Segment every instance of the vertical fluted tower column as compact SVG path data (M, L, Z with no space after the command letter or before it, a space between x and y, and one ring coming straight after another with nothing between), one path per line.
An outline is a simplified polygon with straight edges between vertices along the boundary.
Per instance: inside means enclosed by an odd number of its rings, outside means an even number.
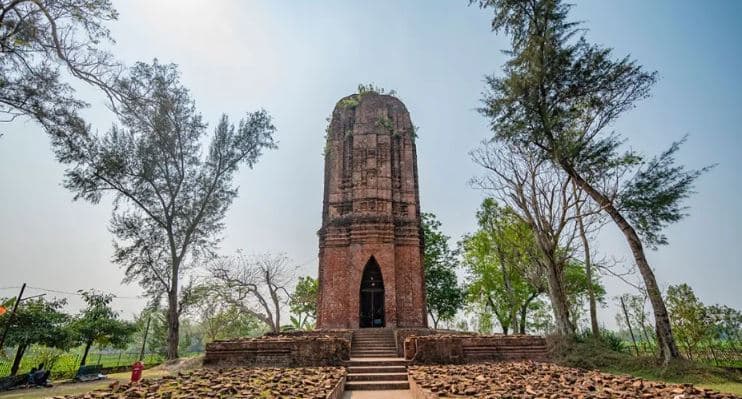
M337 102L328 128L325 155L325 179L322 226L319 232L319 279L318 328L401 327L423 327L427 325L422 260L422 245L415 140L415 131L406 108L400 100L392 96L367 92L346 97Z

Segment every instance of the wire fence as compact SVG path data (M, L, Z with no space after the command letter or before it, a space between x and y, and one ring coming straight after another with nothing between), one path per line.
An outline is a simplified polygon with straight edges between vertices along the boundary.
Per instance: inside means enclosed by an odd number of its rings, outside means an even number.
M695 361L719 367L735 368L742 369L742 342L725 341L721 342L705 343L689 349L680 345L679 349L683 357ZM626 350L633 354L638 350L640 356L656 356L658 352L654 342L641 341L636 343L636 349L631 342L626 343Z
M68 352L59 353L41 349L42 350L32 350L25 354L20 364L17 374L23 374L42 363L51 373L52 378L70 378L74 376L79 368L82 357L82 353ZM100 352L90 352L86 359L86 365L100 365L104 368L113 368L131 365L139 359L140 352L114 351L102 351ZM6 354L5 358L0 358L0 377L9 376L12 366L14 354ZM159 353L145 353L143 360L145 367L160 364L165 360Z

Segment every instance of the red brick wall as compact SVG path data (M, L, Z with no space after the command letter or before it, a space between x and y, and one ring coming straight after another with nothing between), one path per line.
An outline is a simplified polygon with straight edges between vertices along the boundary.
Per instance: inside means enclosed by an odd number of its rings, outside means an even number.
M318 309L318 328L358 328L360 288L363 269L373 256L381 269L385 293L385 326L423 327L427 325L422 264L419 200L414 130L405 106L393 96L368 93L348 97L339 102L333 113L328 133L325 161L325 189L323 207L323 223L319 233L319 269L320 291Z

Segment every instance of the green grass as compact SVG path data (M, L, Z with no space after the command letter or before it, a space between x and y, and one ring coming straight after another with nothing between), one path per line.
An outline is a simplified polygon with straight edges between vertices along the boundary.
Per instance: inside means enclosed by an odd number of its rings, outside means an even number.
M742 396L742 383L736 383L730 382L728 383L706 384L702 383L696 385L702 388L707 388L716 390L725 393L736 394L734 395Z
M78 369L82 355L82 348L77 348L61 354L56 360L51 368L52 374L52 378L69 378L73 377ZM113 353L90 353L87 358L86 363L90 365L95 364L101 364L105 368L131 365L138 359L139 353L111 352ZM24 356L19 367L18 374L28 373L32 368L45 361L44 353L45 349L41 348L33 347ZM7 358L0 357L0 376L8 376L13 360L12 356ZM163 361L163 357L157 354L145 354L144 361L145 365L155 365L159 364Z
M714 389L726 393L742 394L742 372L729 370L701 363L681 359L664 366L655 358L650 356L634 356L628 353L611 350L605 343L599 340L588 339L581 342L575 342L562 339L551 339L550 344L553 358L559 363L569 366L590 369L595 369L615 374L629 375L649 380L662 381L672 383L689 383L701 387Z
M130 378L130 372L109 374L107 379L96 381L80 383L75 383L55 381L53 387L49 388L34 388L0 392L0 398L5 399L38 399L65 395L82 394L107 387L108 385L117 380L123 382L128 382ZM155 378L164 376L170 373L161 369L155 369L153 370L144 370L143 375L144 378Z

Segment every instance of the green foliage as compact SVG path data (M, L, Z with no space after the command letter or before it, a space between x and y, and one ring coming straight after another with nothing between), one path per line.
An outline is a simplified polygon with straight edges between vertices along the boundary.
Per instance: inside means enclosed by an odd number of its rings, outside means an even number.
M359 95L355 94L344 98L340 101L340 106L343 108L354 108L358 106L360 102L359 99Z
M395 90L390 90L388 91L382 87L376 86L373 82L368 84L359 84L357 88L357 94L361 96L370 93L377 94L394 96L397 94Z
M667 290L666 300L672 327L675 335L680 344L683 346L689 358L693 358L694 352L700 343L709 338L712 331L711 326L707 319L706 308L696 296L691 287L686 284L681 284L674 286L669 286Z
M535 261L535 254L538 250L536 246L534 236L529 226L519 218L511 208L500 206L494 199L486 198L477 213L479 229L476 233L465 236L462 242L464 264L468 271L470 301L479 302L495 315L504 332L508 332L511 326L515 332L523 322L523 315L527 312L529 304L545 289L545 283ZM525 332L525 324L519 329Z
M275 129L267 112L263 110L247 114L235 127L224 114L219 120L206 150L201 150L208 133L206 124L197 110L188 90L182 85L176 65L161 65L156 59L152 64L139 63L132 67L128 76L117 80L117 87L127 98L117 114L120 121L104 134L73 137L56 148L59 158L67 165L65 187L75 193L75 198L98 203L106 192L114 193L114 206L110 229L116 238L114 245L114 261L125 269L126 282L138 281L152 299L168 298L168 326L173 332L168 351L169 358L177 358L178 317L188 306L190 289L179 290L187 268L195 262L212 256L218 242L225 214L238 192L232 181L241 164L252 168L264 150L276 148L273 136Z
M604 345L606 349L619 353L626 352L627 349L624 340L617 334L611 330L601 329L599 338L598 339L600 344ZM588 343L596 339L590 330L582 330L576 334L575 339L577 343Z
M656 345L656 335L653 325L650 320L650 316L645 308L645 304L647 299L645 295L632 295L627 293L620 296L620 298L626 306L626 310L631 326L631 330L634 334L634 338L637 342L638 349L649 353L653 353ZM626 320L626 316L623 311L622 307L619 302L620 307L616 315L616 320L619 326L625 334L627 341L631 339L630 334Z
M368 84L359 84L357 88L357 92L350 96L343 98L339 103L340 108L348 108L353 109L357 107L360 103L360 101L364 95L370 94L374 94L396 96L396 90L387 90L372 83Z
M657 73L647 71L638 63L627 57L615 58L611 50L588 42L578 24L568 19L570 5L559 0L536 0L525 6L518 0L482 0L477 2L481 7L494 9L493 30L507 34L512 41L502 76L489 76L480 112L490 120L495 142L508 144L534 153L538 158L561 169L610 217L624 235L632 250L635 262L645 280L645 287L653 307L661 357L667 362L679 356L662 298L641 242L654 246L666 243L662 229L686 216L682 202L692 193L695 180L709 168L690 170L675 163L674 155L680 143L674 143L669 150L653 160L644 163L644 156L631 150L623 150L624 139L610 128L622 115L648 96L657 79ZM561 330L562 320L557 320Z
M742 342L742 312L724 305L713 305L706 308L707 321L711 324L711 333L714 338L721 341Z
M674 360L665 365L661 364L655 356L633 356L627 351L615 351L608 342L602 338L594 339L590 334L586 334L585 339L581 340L557 336L548 337L551 359L557 363L572 367L595 369L616 374L629 374L641 378L678 383L738 383L742 381L737 373L720 368L682 359Z
M110 54L103 50L102 45L113 41L105 24L116 19L118 15L110 0L65 1L39 0L35 1L10 1L0 3L0 45L2 52L0 59L0 119L4 122L11 121L20 116L34 119L50 134L55 144L64 141L66 135L84 133L88 129L78 112L88 105L75 97L75 90L64 80L65 74L102 89L111 101L121 96L110 86L119 69L117 63Z
M43 345L49 347L64 349L68 348L72 345L73 339L67 325L70 317L60 309L66 304L65 300L39 298L24 300L19 306L11 323L9 311L0 317L0 328L8 327L8 333L4 344L10 346L16 346L16 351L12 366L10 370L10 375L16 375L26 350L33 345ZM5 306L12 307L16 299L3 301Z
M265 329L264 325L256 318L249 314L242 312L235 306L227 306L210 315L203 315L201 321L204 332L204 338L207 343L216 340L239 338L242 337L257 336L263 333Z
M593 281L589 283L584 265L580 262L573 260L569 260L564 270L564 285L573 325L576 326L580 316L588 300L589 291L591 287L597 302L604 302L606 292L596 275L593 275Z
M647 162L643 162L633 179L627 182L626 186L619 196L619 206L633 223L648 244L654 247L668 243L667 237L661 232L667 225L678 221L685 216L686 207L682 207L680 203L692 193L693 182L705 172L711 169L711 166L696 170L687 171L675 163L675 155L681 144L685 142L685 137L681 141L672 143L670 148L657 157Z
M421 216L424 247L423 264L424 269L427 309L436 329L440 320L452 320L464 303L464 290L459 286L455 272L457 265L456 254L449 246L448 242L449 238L440 231L441 224L432 213L423 213Z
M312 329L314 323L311 321L316 319L319 285L319 281L309 276L305 276L298 279L295 289L290 298L289 304L291 312L296 316L291 318L292 324L294 328L299 330L306 329Z
M110 304L114 297L112 294L105 294L92 290L88 291L79 291L88 306L72 321L70 327L76 340L87 347L81 363L85 365L87 350L94 344L101 348L110 347L122 349L127 346L136 328L135 324L119 320L117 313L111 308Z
M18 346L27 347L37 344L55 348L64 349L69 348L73 342L72 337L68 328L69 316L61 310L66 303L65 299L54 299L48 300L42 297L22 301L9 328L5 343L6 346ZM10 311L0 316L0 327L5 328L10 318ZM7 307L13 307L15 298L4 302Z
M379 116L376 120L375 125L378 127L384 128L386 130L394 134L399 134L395 131L393 122L389 117L385 116Z

